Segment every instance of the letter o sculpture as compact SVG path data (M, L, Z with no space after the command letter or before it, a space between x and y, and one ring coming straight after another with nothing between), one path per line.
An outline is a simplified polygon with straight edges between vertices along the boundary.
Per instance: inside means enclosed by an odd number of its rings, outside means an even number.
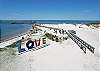
M34 42L31 40L30 40L26 43L26 47L29 49L32 49L34 46ZM30 46L28 45L31 44Z

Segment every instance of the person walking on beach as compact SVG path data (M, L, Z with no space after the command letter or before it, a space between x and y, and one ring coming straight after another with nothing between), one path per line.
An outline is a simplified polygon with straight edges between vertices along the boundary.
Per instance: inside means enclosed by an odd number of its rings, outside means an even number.
M19 40L16 42L16 46L17 48L19 53L21 53L21 40Z

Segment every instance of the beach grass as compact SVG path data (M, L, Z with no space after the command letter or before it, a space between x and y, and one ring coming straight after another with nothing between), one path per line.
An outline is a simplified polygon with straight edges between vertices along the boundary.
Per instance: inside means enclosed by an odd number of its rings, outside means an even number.
M58 36L53 35L49 33L46 33L44 36L48 37L47 38L52 40L53 41L59 42ZM55 37L55 41L54 39Z
M0 48L0 52L8 49L6 48Z
M16 48L16 43L14 41L14 43L10 45L5 47L6 48L0 48L0 53L4 53L8 55L16 55L15 52L16 54L16 50L15 46Z
M16 42L12 43L11 45L5 46L11 48L15 48L16 46Z
M0 54L12 55L16 55L15 52L16 54L16 49L14 48L0 48Z
M96 28L100 28L100 23L90 23L85 25L89 26L88 27L92 26Z

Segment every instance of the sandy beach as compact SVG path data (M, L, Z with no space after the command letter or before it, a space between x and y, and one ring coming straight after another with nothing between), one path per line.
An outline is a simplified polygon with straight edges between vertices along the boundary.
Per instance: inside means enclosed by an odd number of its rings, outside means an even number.
M29 51L24 53L20 55L15 54L11 54L12 52L16 52L16 48L8 48L8 49L4 51L0 51L0 71L20 71L24 70L25 71L99 71L100 69L100 48L99 50L100 46L99 42L100 40L100 29L95 28L95 29L90 28L85 25L80 26L83 28L79 28L80 25L66 24L61 24L57 25L53 24L43 24L40 26L44 26L56 28L67 30L74 30L76 31L76 35L95 48L94 53L91 53L87 48L86 53L86 54L82 51L76 43L70 38L69 38L66 40L62 40L62 42L56 42L51 40L47 38L47 44L51 44L43 48L33 51ZM48 33L59 36L60 37L68 36L67 34L63 35L58 33L56 34L52 32L54 31L47 28L38 26L36 27L43 30L31 35L32 36L31 38L33 39L38 38L36 39L43 37L44 33L45 35L44 31L46 31ZM11 40L1 43L0 44L0 48L3 48L22 38L22 36L15 38ZM26 47L25 46L25 44L22 44L22 48ZM27 35L24 35L24 37L27 37ZM26 40L25 42L27 42Z

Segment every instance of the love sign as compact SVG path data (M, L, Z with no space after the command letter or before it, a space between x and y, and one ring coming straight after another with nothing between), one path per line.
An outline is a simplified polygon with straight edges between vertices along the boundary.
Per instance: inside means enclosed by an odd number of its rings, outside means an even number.
M46 38L42 38L37 40L36 39L34 40L30 40L26 43L26 47L29 49L35 48L36 47L41 45L39 44L46 44Z
M40 39L31 40L27 41L26 46L28 49L28 50L36 47L41 45L46 44L46 38L38 38ZM16 46L18 50L19 54L20 53L24 51L26 50L22 48L24 47L21 46L21 40L20 40L16 42Z

